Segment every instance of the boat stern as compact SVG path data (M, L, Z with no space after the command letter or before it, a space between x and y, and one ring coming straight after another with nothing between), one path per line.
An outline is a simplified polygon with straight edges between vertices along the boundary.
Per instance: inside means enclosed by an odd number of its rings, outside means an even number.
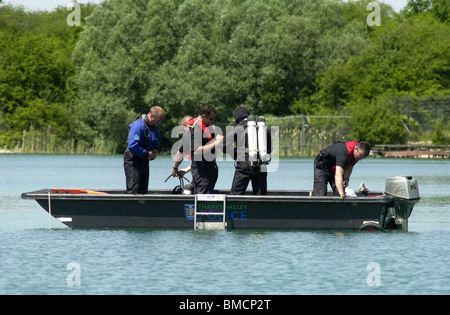
M408 231L408 220L416 203L420 200L418 185L417 181L411 176L399 176L395 177L387 178L385 188L385 193L394 197L395 201L393 210L392 214L395 220L395 224L397 229L403 231Z

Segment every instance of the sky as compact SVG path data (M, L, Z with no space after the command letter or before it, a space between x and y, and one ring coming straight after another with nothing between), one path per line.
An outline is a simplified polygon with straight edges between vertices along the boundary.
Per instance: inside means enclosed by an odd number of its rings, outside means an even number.
M57 7L62 6L66 7L69 3L73 2L70 0L4 0L3 2L7 4L22 5L26 8L32 11L51 11ZM383 2L389 5L397 12L404 8L408 1L409 0L377 0L377 2ZM77 2L85 4L86 3L93 3L97 4L102 2L104 0L78 0Z
M27 9L34 11L51 11L59 6L65 7L73 1L69 0L3 0L3 3L7 4L18 5L23 5ZM77 2L82 4L91 3L97 4L103 2L103 0L77 0Z

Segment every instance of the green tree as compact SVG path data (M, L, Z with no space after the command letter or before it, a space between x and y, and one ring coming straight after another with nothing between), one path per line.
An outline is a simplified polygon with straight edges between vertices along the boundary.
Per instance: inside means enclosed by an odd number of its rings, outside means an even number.
M312 91L314 79L330 66L344 64L364 47L367 30L364 19L357 21L347 19L341 2L332 1L294 0L247 0L243 1L213 0L186 0L116 1L112 0L97 8L90 18L74 51L74 59L78 69L77 80L80 91L80 105L87 114L85 121L91 128L92 134L103 135L120 150L126 136L126 127L136 114L147 111L150 106L159 105L167 111L166 121L162 126L163 134L168 137L171 129L186 114L195 115L201 104L212 103L219 111L219 125L228 123L235 107L245 105L258 114L286 115L293 113L304 113L304 109L295 105L296 101ZM117 122L111 126L110 121Z
M448 25L440 22L430 15L422 14L406 19L391 19L383 22L384 26L371 32L369 44L359 54L352 57L343 65L329 67L317 80L317 92L312 96L320 104L319 108L340 109L354 113L360 106L363 114L365 108L377 100L387 101L394 104L390 109L392 113L399 115L404 114L406 109L403 105L408 104L408 111L418 111L422 103L408 100L449 94L450 80L449 72L450 66L450 30ZM389 140L407 140L402 136L397 139L390 137L385 137L380 134L378 143ZM394 103L394 99L401 99L406 101ZM389 115L385 117L395 120L393 116Z
M436 115L442 113L450 93L449 0L410 0L402 14L395 14L390 7L382 4L382 27L369 27L366 22L368 0L353 1L275 0L110 0L98 6L82 5L83 27L70 27L66 24L67 10L61 7L51 12L29 12L5 4L0 9L0 146L19 146L25 136L49 136L63 144L66 138L96 148L100 146L114 152L123 151L128 125L139 113L146 112L150 106L161 105L167 112L166 121L162 126L163 135L168 139L171 130L185 114L195 115L201 104L212 103L219 111L219 124L227 125L236 106L247 106L256 114L272 115L307 114L352 115L355 136L378 142L406 141L420 124L427 123L433 126ZM426 113L419 119L416 113L426 107Z
M0 145L10 147L18 147L28 136L32 137L31 142L43 135L46 142L45 149L50 150L50 140L56 143L67 138L78 136L77 110L75 106L76 92L73 87L72 78L74 71L70 55L79 31L67 26L66 21L67 10L59 9L52 12L26 12L21 8L10 6L1 6L0 11L0 87L0 125L3 129L0 136ZM86 7L85 14L89 11Z
M353 112L351 117L352 135L355 139L362 141L366 141L373 145L378 143L387 144L404 143L407 136L407 132L403 126L401 119L384 101L376 101L369 103L365 103L364 106L357 106Z
M79 89L80 105L84 114L83 120L86 124L92 137L96 139L104 139L114 150L121 151L125 144L127 129L128 124L140 113L148 112L149 107L144 100L145 93L154 79L153 74L155 69L175 53L173 49L174 41L173 36L177 35L178 29L165 18L173 11L177 11L177 1L143 1L126 0L122 1L109 1L96 8L86 24L85 28L74 50L73 57L78 70L77 77L77 85ZM165 108L165 104L160 105Z
M444 129L444 120L445 119L441 118L437 120L434 133L432 136L432 143L435 145L447 145L450 143L450 139L448 139L445 135L443 131Z
M430 13L442 22L450 22L450 0L409 0L403 12L404 15L409 16L417 15L423 13Z

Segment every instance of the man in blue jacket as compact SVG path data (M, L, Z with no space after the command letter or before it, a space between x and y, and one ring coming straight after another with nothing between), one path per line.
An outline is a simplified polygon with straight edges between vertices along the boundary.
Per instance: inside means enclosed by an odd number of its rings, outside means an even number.
M151 108L147 115L144 114L129 126L129 132L127 148L124 157L124 167L126 179L126 188L128 194L145 194L148 192L149 172L149 161L156 159L160 148L160 134L157 126L163 121L165 115L164 110L160 107L156 106Z

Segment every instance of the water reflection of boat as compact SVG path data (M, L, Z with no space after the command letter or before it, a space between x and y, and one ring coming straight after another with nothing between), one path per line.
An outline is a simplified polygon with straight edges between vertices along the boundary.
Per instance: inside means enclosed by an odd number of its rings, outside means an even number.
M391 229L408 230L408 220L414 206L420 200L417 181L412 176L400 176L386 179L385 193L373 192L366 194L358 192L356 197L341 198L332 196L320 197L310 196L310 191L271 191L265 196L244 195L240 196L227 195L227 191L219 191L214 195L198 195L176 194L168 190L154 190L145 195L128 195L122 190L46 189L21 194L23 199L34 199L51 215L66 225L73 228L177 228L268 229L323 230L376 230Z

